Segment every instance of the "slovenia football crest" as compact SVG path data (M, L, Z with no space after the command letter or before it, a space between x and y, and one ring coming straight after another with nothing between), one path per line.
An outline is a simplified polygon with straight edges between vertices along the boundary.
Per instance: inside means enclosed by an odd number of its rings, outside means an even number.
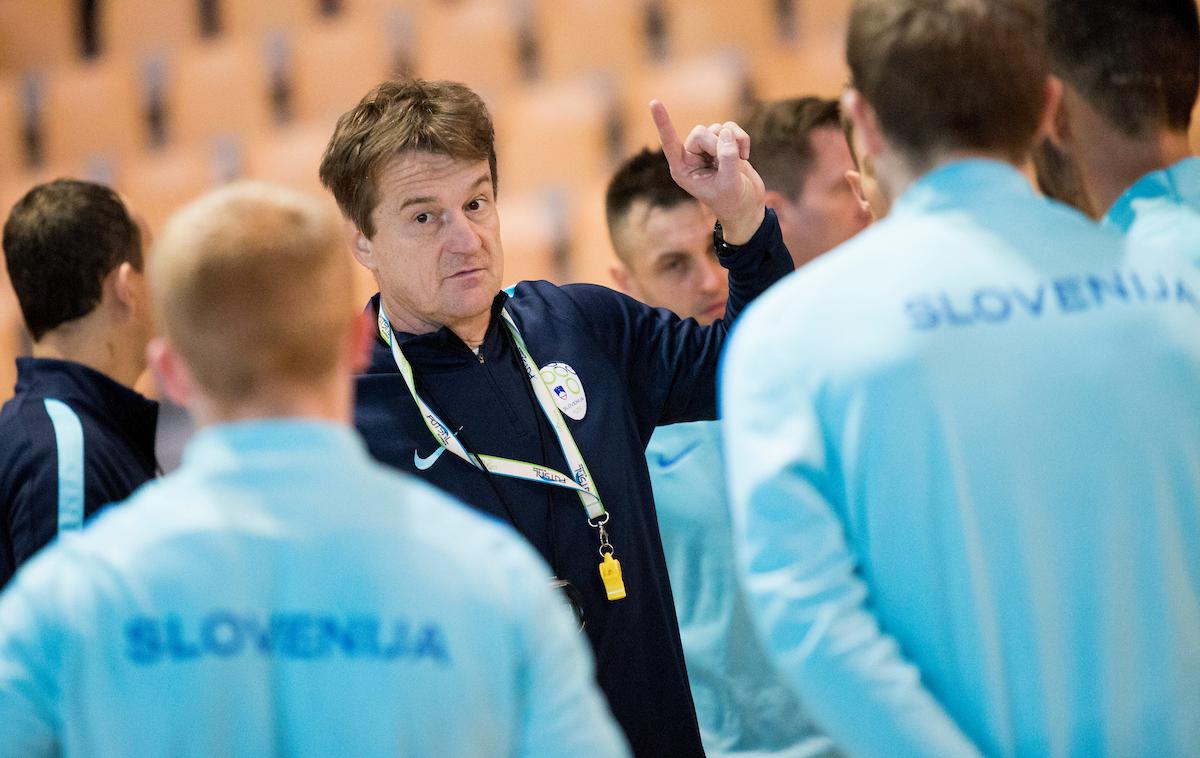
M575 370L565 363L555 362L542 367L539 371L541 379L549 390L561 412L568 417L578 421L583 419L587 409L586 396L580 380Z

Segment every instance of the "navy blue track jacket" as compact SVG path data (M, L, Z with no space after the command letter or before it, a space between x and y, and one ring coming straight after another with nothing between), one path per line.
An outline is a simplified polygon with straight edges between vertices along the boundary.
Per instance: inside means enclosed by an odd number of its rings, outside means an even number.
M19 566L63 530L81 528L83 521L108 504L126 499L136 488L156 475L154 446L158 404L101 373L75 362L47 359L19 358L15 394L0 411L0 588L7 583Z
M715 418L717 361L731 322L752 299L793 269L773 213L769 210L762 226L745 246L721 262L730 272L730 291L725 319L705 328L600 286L521 282L510 296L499 294L478 356L447 328L423 335L395 335L413 367L419 394L472 452L497 455L568 470L556 438L535 399L511 339L498 314L507 307L539 368L564 363L576 372L587 403L582 420L565 417L611 518L607 528L623 571L628 597L609 602L598 571L598 537L574 491L484 473L449 452L418 471L416 455L427 464L439 445L422 420L385 341L377 339L368 374L359 377L356 422L375 458L421 477L483 511L514 525L540 552L557 575L570 581L583 595L586 630L596 656L598 681L636 754L643 756L700 756L704 755L690 693L645 457L645 448L656 425ZM378 295L368 307L377 313Z

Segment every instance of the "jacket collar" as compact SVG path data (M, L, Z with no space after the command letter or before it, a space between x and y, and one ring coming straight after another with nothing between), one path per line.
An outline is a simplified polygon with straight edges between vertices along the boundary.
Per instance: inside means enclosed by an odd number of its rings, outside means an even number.
M128 436L139 449L153 455L158 411L158 403L145 397L136 391L85 365L71 361L41 358L23 357L17 359L18 377L15 394L56 399L87 410L92 415L108 421L117 429Z
M1035 198L1035 193L1028 179L1013 166L999 161L984 159L965 159L944 164L923 175L905 190L895 204L894 215L903 215L955 208L989 208L998 202L1017 197Z
M267 467L342 466L366 463L368 459L365 444L355 431L346 425L324 420L296 417L280 417L229 422L203 428L190 440L183 454L184 465L190 468L222 469L229 470Z
M423 334L396 332L395 337L406 358L412 363L415 369L435 372L461 369L480 362L478 357L450 328L442 327L435 331ZM486 362L500 357L508 346L500 313L510 296L501 290L493 299L488 327L479 353ZM376 333L368 374L398 372L391 350L381 335ZM365 310L377 324L378 320L380 294L376 293L369 302Z
M1165 200L1177 205L1196 205L1200 196L1200 158L1189 157L1166 168L1146 174L1123 193L1105 215L1103 222L1127 234L1137 217L1139 204L1161 200Z

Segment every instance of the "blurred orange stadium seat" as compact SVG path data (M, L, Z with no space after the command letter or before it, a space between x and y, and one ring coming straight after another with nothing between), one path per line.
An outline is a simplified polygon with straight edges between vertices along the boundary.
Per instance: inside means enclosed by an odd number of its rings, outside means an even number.
M684 60L671 61L649 68L639 79L629 82L624 89L624 111L627 145L632 149L658 145L657 133L649 113L648 102L653 99L661 100L667 107L682 140L695 125L735 120L744 109L747 93L748 79L741 55L733 51L721 52Z
M120 174L118 186L129 199L131 209L145 219L152 233L157 233L170 215L181 206L215 184L216 174L211 157L204 151L176 146L152 153L128 165Z
M610 86L592 76L583 76L570 81L526 86L495 107L498 157L501 163L501 184L504 189L530 190L544 184L572 185L606 174L611 167L613 157L609 139L613 121L619 118L619 104Z
M562 281L559 257L566 243L566 191L549 188L531 192L502 194L499 203L505 259L504 282L510 284L525 280L539 280Z
M516 4L513 0L462 0L455 3L431 7L414 19L415 35L414 65L416 74L427 79L450 79L468 84L490 103L500 102L520 83L520 17L512 11Z
M561 80L596 71L608 71L618 78L630 75L649 61L649 50L645 33L645 0L574 0L568 3L561 0L536 0L533 7L533 22L539 44L542 76L551 80Z
M73 60L77 57L81 48L80 41L78 0L0 0L0 71L16 71L32 68L39 68Z
M149 51L164 51L178 49L199 40L200 28L200 16L197 0L103 0L99 5L99 33L101 37L103 54L121 57L134 57Z
M324 149L333 133L333 124L327 119L290 125L276 130L251 143L246 155L246 177L276 182L316 195L332 203L332 197L320 184L318 172Z
M608 287L616 286L610 274L610 268L615 259L608 233L605 215L605 192L608 176L602 181L597 181L573 194L570 212L570 244L566 275L566 281L598 284Z
M0 74L0 184L16 176L25 167L23 139L24 107L19 77L11 75Z
M291 71L295 97L295 112L298 119L334 119L355 105L367 91L392 74L393 55L385 30L371 14L363 13L355 16L334 19L311 25L297 33Z
M668 55L673 58L687 58L735 46L748 51L760 46L769 45L779 40L782 32L777 0L739 0L735 9L724 3L700 2L693 0L662 0L666 14L667 46Z
M168 65L167 103L169 138L183 145L210 148L217 138L237 137L243 141L253 139L268 131L271 119L269 77L259 43L245 40L226 40L222 39L183 49Z
M316 21L319 17L319 0L219 0L221 32L225 35L259 40L265 32L288 29L296 29Z
M850 78L845 59L845 42L850 0L828 0L822 3L805 3L798 5L798 34L794 40L779 41L774 44L750 49L750 65L756 94L760 99L768 100L813 94L828 97L836 97Z
M138 70L128 59L102 58L97 60L48 69L45 75L40 124L44 141L46 163L81 166L98 159L119 164L140 152L148 144L148 131Z

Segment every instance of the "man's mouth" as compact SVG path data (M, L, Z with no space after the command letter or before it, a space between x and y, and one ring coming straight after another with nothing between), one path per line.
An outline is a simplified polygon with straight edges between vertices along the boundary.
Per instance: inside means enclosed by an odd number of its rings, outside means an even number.
M723 318L726 308L727 301L722 300L706 308L703 312L706 317L713 318Z

